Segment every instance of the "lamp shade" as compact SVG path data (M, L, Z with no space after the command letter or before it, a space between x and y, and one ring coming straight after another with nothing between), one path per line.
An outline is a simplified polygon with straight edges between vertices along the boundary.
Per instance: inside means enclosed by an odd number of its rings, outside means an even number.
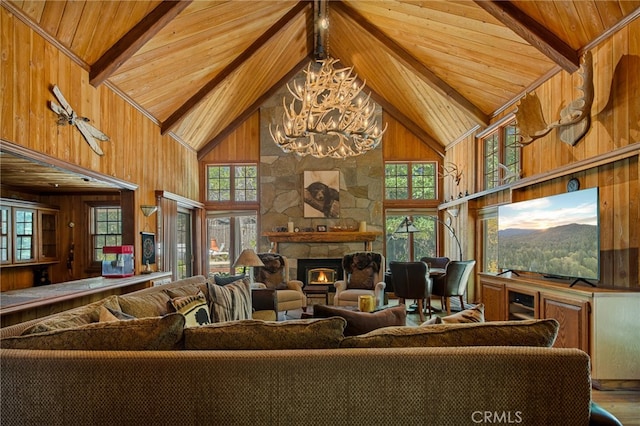
M412 221L408 218L410 217L405 217L396 230L395 233L410 233L419 232L419 229L414 226Z
M265 266L261 259L257 255L253 249L244 249L239 256L235 261L232 267L241 267L239 266L248 267L261 266Z

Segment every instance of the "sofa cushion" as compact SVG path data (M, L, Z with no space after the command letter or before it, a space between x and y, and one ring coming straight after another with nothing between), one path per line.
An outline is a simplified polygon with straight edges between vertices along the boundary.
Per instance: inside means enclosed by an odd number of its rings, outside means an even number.
M23 331L22 335L37 333L76 327L96 322L99 322L101 307L104 306L119 311L120 307L117 296L111 296L96 302L53 315L49 318L43 320Z
M185 316L185 327L192 327L210 323L210 313L207 300L204 294L199 291L198 294L186 296L178 297L171 299L171 304L176 312L180 313Z
M336 316L344 318L347 322L344 332L344 336L351 336L363 334L379 328L390 326L402 326L406 325L406 309L405 305L400 305L378 311L373 313L356 311L350 309L324 305L313 305L314 318L327 318Z
M246 278L224 286L217 285L210 282L208 284L210 301L210 305L209 309L212 322L218 322L240 320L250 319L252 314L251 291L249 280Z
M466 309L455 314L443 317L434 317L428 320L421 324L422 325L444 324L463 323L484 322L484 304L479 304L471 308Z
M51 331L24 336L11 337L0 340L0 347L8 349L56 350L169 350L180 349L185 321L184 315L173 313L162 317L136 319L128 321L114 321L89 324L77 327Z
M101 306L100 311L99 322L117 321L124 320L131 320L136 318L124 313L118 310L103 306Z
M227 285L242 279L245 278L245 274L234 275L226 276L215 274L217 275L213 275L214 283L218 285Z
M413 327L389 327L378 329L364 335L348 337L342 341L341 347L377 347L438 347L461 346L528 346L551 347L556 340L559 324L555 319L544 319L542 320L500 321L479 323L447 324Z
M236 321L185 329L185 349L190 350L266 350L289 349L325 349L338 348L346 325L346 320L338 317L323 319L313 319L291 320L279 322L254 320Z
M138 318L163 316L170 312L170 296L164 291L158 291L137 295L128 295L118 296L118 301L123 312Z

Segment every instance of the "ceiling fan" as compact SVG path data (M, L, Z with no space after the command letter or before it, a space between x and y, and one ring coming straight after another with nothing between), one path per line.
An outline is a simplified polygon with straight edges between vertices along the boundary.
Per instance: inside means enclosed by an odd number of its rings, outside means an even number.
M52 90L62 107L51 100L49 103L50 108L58 115L57 125L67 125L76 126L92 149L100 156L104 155L104 153L98 144L96 140L109 141L109 137L99 130L89 124L90 118L78 116L65 99L57 85L53 85Z

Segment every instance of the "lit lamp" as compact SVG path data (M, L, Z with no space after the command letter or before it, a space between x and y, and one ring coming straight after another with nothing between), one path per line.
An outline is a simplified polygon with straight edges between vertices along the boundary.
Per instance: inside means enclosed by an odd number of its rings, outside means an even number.
M232 266L234 268L242 266L243 268L243 274L245 274L247 267L261 266L265 266L261 259L257 255L253 249L244 249L239 256L235 261ZM253 275L254 274L250 273L250 282L253 283Z

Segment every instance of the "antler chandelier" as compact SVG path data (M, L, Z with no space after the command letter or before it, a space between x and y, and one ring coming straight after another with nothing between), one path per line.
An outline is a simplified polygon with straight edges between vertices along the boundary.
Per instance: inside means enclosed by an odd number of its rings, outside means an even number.
M377 147L386 129L380 130L373 116L375 112L374 104L370 100L370 95L360 94L366 83L359 85L352 67L336 69L333 67L339 60L330 57L317 61L322 65L318 72L313 71L311 62L305 71L307 77L303 87L295 83L293 90L287 83L287 87L293 98L287 107L286 96L283 100L284 110L282 128L276 124L275 131L270 124L269 130L274 141L286 153L292 152L301 156L311 155L318 158L330 157L339 159L359 155Z

